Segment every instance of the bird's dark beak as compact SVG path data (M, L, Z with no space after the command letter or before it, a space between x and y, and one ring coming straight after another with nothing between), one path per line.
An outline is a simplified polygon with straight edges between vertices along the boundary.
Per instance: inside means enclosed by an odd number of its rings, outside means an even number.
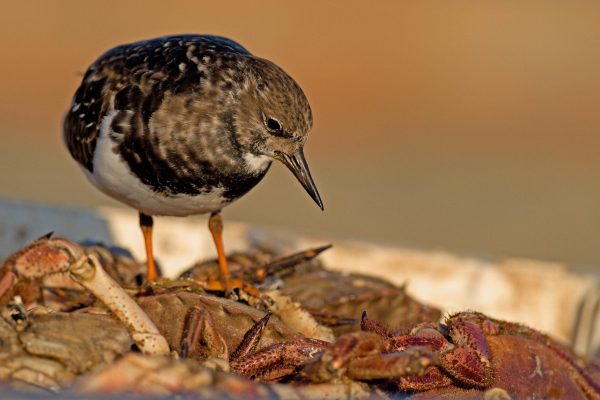
M324 206L314 182L312 178L306 161L304 155L302 148L295 153L290 155L279 152L276 157L287 166L304 188L321 209L324 210Z

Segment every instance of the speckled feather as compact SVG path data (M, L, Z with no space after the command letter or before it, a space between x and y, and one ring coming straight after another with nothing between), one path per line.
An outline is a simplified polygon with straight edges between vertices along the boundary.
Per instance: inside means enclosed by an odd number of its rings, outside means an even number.
M103 123L111 123L106 129L112 144L112 149L127 165L129 169L144 185L165 196L184 194L192 196L222 188L227 199L232 200L244 194L263 178L271 162L259 168L252 165L250 156L265 154L265 150L277 137L259 139L266 115L257 115L260 109L292 109L300 112L282 112L279 117L285 128L281 132L282 145L301 148L312 125L310 106L298 85L282 70L269 61L253 56L242 46L226 38L203 35L184 35L159 38L116 47L98 58L87 70L64 122L64 140L71 154L89 173L94 174L94 156Z

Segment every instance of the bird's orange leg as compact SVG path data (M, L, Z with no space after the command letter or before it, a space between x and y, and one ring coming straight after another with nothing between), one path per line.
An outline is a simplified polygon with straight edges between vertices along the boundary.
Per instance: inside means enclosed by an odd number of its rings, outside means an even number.
M147 276L146 278L149 283L156 280L158 276L157 269L154 261L153 252L152 236L153 224L153 220L152 216L139 212L139 223L143 234L147 259Z
M223 223L219 211L211 213L208 223L217 251L219 268L219 279L209 278L203 281L199 282L207 291L215 291L224 292L227 297L236 289L240 289L255 297L262 297L261 292L251 284L245 282L241 279L236 277L232 278L229 271L228 264L225 254L223 242Z
M229 284L230 276L224 249L222 234L223 234L223 224L220 211L212 212L208 221L209 229L213 238L217 251L221 282L226 293L229 291Z

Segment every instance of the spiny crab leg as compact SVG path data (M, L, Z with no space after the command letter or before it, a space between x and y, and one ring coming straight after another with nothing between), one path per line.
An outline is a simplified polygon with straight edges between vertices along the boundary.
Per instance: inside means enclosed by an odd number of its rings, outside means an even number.
M307 338L298 338L285 342L277 343L266 347L255 353L244 356L230 362L231 371L251 378L260 378L263 380L276 380L292 372L297 368L316 356L320 352L330 347L331 343L317 339Z
M375 333L365 332L351 332L340 336L330 348L322 352L316 361L306 365L301 373L312 382L317 383L334 381L344 376L354 380L367 381L374 380L395 379L404 376L420 375L426 371L428 367L436 362L435 354L424 347L416 347L400 352L385 353L385 340Z
M229 367L232 372L249 377L267 380L276 380L294 371L322 350L329 347L330 343L316 339L304 338L298 338L285 342L273 344L255 352L264 331L272 314L268 312L247 331L239 345L229 358ZM192 306L186 315L180 350L183 358L190 357L205 359L210 357L223 358L228 358L227 346L219 333L209 312L204 307Z
M134 342L143 353L152 355L169 353L169 347L165 338L160 333L155 325L134 300L106 273L95 255L91 254L84 256L70 266L69 271L71 278L83 286L103 302L122 323L126 325Z
M242 357L244 357L252 353L256 348L261 338L263 332L272 314L270 311L265 316L261 318L258 322L253 325L251 329L246 332L241 342L236 349L230 356L230 361L236 360Z
M182 337L180 351L181 358L193 358L206 359L210 357L219 358L226 360L228 359L228 350L226 342L220 334L216 325L211 315L204 307L196 306L192 306L186 315Z
M347 376L353 379L360 380L372 380L391 379L404 376L418 376L424 373L428 367L435 362L435 355L426 349L417 347L406 350L402 352L397 352L359 357L350 360L347 365Z
M295 267L302 263L313 259L323 252L329 249L334 245L331 244L326 245L298 252L288 256L274 260L262 267L258 268L255 272L256 278L263 280L267 277L272 276L289 274Z

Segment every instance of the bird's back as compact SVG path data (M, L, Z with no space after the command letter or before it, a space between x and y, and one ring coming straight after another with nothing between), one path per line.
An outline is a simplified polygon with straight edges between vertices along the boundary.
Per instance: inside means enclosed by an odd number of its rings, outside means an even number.
M118 46L101 55L87 70L80 86L76 92L69 110L65 118L63 130L64 140L72 156L89 171L93 170L93 155L102 120L111 110L128 110L141 112L142 122L146 122L158 107L167 90L176 93L188 90L197 85L199 80L208 73L200 68L182 68L190 63L211 65L211 57L218 53L222 58L224 54L239 55L251 55L244 47L233 41L222 37L206 35L182 35L165 37Z

